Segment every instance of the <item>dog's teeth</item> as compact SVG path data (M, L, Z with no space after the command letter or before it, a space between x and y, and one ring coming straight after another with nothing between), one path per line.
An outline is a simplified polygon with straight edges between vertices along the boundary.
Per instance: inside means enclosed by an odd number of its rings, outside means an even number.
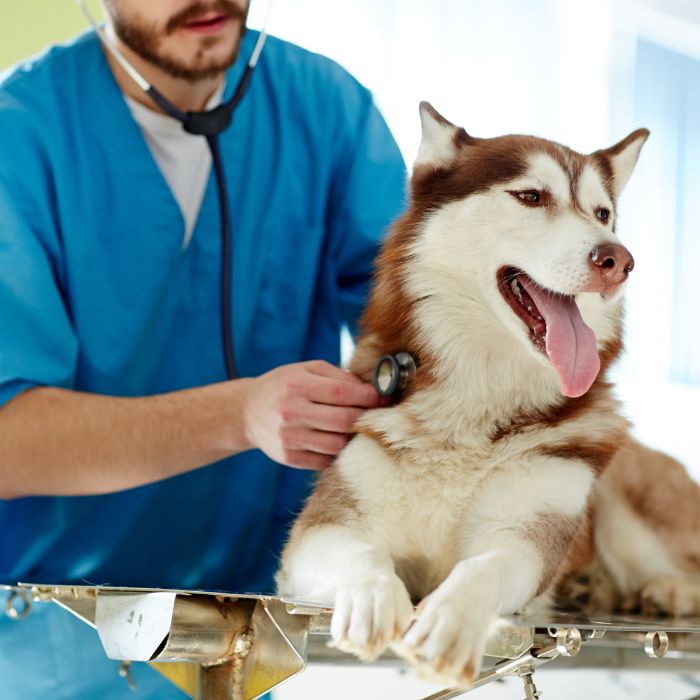
M520 286L516 278L511 281L511 288L513 292L521 303L523 302L522 297L520 289Z
M527 309L529 313L532 313L532 307L530 306L528 306Z

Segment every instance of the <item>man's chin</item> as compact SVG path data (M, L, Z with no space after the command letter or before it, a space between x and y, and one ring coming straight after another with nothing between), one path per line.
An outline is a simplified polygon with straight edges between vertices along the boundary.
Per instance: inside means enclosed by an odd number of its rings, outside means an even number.
M184 60L179 57L175 59L166 54L160 54L149 57L149 61L171 77L192 82L208 79L220 75L231 67L238 58L240 47L238 42L233 49L229 49L228 52L217 50L209 50L205 48L192 52L193 57L189 60ZM186 52L180 52L180 56Z
M208 36L185 30L176 30L169 36L158 40L133 26L115 24L116 33L122 41L141 58L164 72L171 77L191 82L209 79L220 75L233 65L238 58L241 43L246 26L236 22L236 26L231 28L224 34Z

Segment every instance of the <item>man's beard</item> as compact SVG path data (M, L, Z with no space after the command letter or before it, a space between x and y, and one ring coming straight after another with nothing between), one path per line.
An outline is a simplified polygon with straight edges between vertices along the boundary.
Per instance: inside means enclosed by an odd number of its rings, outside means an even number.
M165 26L164 35L168 36L197 17L209 12L216 12L229 18L240 20L240 32L232 49L226 57L216 62L210 62L200 67L192 67L174 58L166 56L159 52L160 35L137 20L127 19L119 13L113 2L107 2L115 32L122 42L143 59L159 68L172 77L192 82L217 76L230 67L238 57L242 38L245 32L245 22L248 12L230 0L212 0L198 2L186 8L169 19ZM200 39L203 50L215 44L218 38L205 36Z

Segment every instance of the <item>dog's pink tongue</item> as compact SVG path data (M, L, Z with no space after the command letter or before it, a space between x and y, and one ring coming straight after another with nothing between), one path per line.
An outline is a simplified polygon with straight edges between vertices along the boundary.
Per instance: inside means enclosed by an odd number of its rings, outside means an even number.
M520 276L519 281L532 298L545 320L547 328L545 343L547 353L559 376L561 393L569 397L577 397L586 393L596 378L600 369L600 361L597 349L596 337L592 329L585 324L573 296L555 296L541 289L525 276Z

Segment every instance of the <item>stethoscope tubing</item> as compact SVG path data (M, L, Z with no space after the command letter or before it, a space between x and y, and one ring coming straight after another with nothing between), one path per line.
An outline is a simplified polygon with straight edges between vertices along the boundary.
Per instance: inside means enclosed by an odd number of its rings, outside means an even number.
M224 363L227 379L237 378L237 373L233 343L232 276L233 254L233 237L231 219L230 199L227 191L225 173L218 135L229 126L234 112L245 95L267 37L266 28L272 1L269 2L264 23L245 69L230 99L225 103L207 112L185 112L175 106L140 74L123 55L107 34L102 26L95 21L82 0L76 0L103 44L140 88L145 92L167 113L182 122L184 129L190 133L204 136L211 152L219 203L221 240L220 303L221 312L220 327Z
M228 380L236 378L237 374L234 351L232 322L233 318L232 303L232 290L233 240L229 205L230 199L227 192L225 176L219 141L216 136L207 136L206 138L211 152L216 181L219 204L221 238L220 305L221 311L220 320L224 362Z

